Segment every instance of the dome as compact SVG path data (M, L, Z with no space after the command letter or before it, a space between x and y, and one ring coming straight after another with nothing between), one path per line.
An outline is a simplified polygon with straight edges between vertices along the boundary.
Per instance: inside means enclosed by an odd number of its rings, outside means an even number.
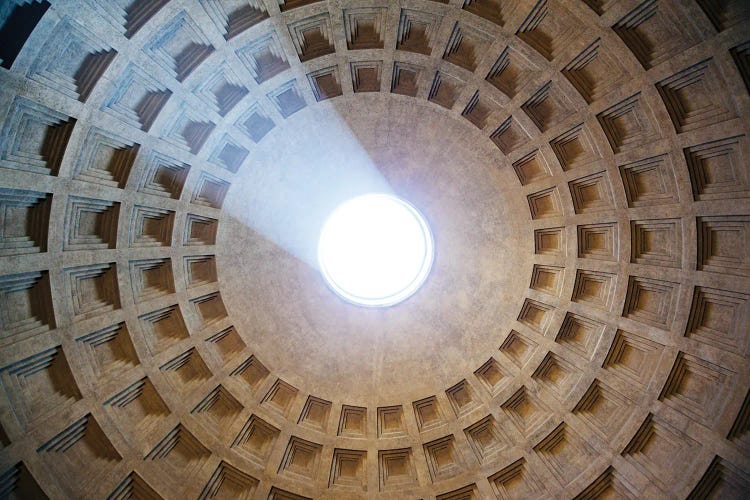
M5 0L0 5L0 494L12 498L504 499L553 498L744 498L750 491L750 120L750 4L743 0L444 0ZM364 196L396 199L425 222L420 241L433 258L398 299L360 306L331 284L317 252L322 229L341 204Z

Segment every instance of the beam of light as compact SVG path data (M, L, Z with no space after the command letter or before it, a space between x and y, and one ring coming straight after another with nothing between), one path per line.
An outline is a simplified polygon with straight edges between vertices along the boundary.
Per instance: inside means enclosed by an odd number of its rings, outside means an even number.
M340 205L330 216L322 229L318 249L318 256L321 272L333 290L345 299L356 304L368 306L389 306L405 300L421 286L429 273L433 259L433 242L430 230L424 218L413 206L393 196L380 194L371 194L354 198Z
M325 221L334 209L343 202L354 197L370 193L392 194L393 190L335 108L316 107L304 110L289 118L283 126L278 126L264 138L238 174L224 208L224 213L314 268L318 268L317 247L320 232Z

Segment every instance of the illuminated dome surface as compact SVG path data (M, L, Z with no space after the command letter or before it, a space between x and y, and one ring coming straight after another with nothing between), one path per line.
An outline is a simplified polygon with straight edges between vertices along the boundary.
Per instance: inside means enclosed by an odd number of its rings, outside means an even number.
M0 0L0 492L13 498L251 498L265 500L417 500L660 498L746 498L750 487L750 67L750 1L734 0ZM354 238L328 261L318 259L319 237L336 208L369 193L395 193L423 213L430 232L413 218L402 226L384 222L408 204L377 209L378 221L343 233ZM418 291L393 307L360 307L345 295L376 297L387 305L414 289ZM369 276L371 287L340 292ZM372 227L400 236L392 244ZM412 263L412 273L384 285Z
M318 257L321 272L332 289L345 299L353 303L368 306L387 306L397 304L415 293L427 277L433 261L433 245L431 233L423 216L411 205L397 197L381 194L370 194L351 199L336 208L325 223L319 240Z

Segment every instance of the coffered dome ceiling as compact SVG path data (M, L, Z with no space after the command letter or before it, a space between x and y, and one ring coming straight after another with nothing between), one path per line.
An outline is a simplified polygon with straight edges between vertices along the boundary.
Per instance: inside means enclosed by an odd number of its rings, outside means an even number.
M0 9L0 495L21 498L489 498L745 498L750 490L750 171L750 48L747 1L585 0L556 1L456 0L328 0L5 0ZM435 265L416 295L393 307L374 309L349 305L330 290L316 267L316 244L324 220L340 202L367 192L393 193L415 205L428 218L435 240Z

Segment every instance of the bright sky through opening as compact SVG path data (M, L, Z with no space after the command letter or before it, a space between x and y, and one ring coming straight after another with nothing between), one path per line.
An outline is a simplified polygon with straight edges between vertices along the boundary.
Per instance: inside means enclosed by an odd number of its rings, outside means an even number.
M422 285L430 270L433 258L433 240L425 219L413 206L393 196L382 194L371 194L354 198L338 206L329 217L322 228L318 249L318 260L324 277L335 292L350 302L367 306L386 306L398 303L409 297Z

